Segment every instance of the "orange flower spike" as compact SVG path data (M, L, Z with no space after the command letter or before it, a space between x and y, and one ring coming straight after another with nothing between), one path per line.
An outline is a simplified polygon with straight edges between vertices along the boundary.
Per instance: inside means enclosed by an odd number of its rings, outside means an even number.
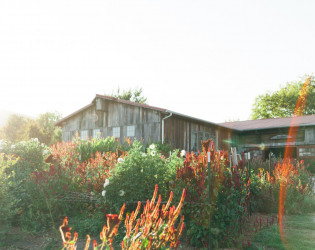
M124 211L125 207L125 203L124 203L121 209L118 219L121 220L122 220L122 218Z
M165 207L164 203L162 209L163 213L165 213L167 211L170 205L173 198L173 191L171 191L170 194L169 199Z
M137 235L138 231L139 231L140 219L138 219L135 227L134 234L135 235Z
M91 236L87 235L87 239L86 244L84 250L88 250L90 243L90 237Z
M152 213L153 218L155 215L156 217L157 212L158 213L161 201L161 195L159 195L158 201Z
M144 214L141 214L141 220L140 227L142 227L143 226L145 222L145 218Z
M124 250L125 249L125 245L123 240L121 243L121 249Z
M155 202L155 201L157 194L158 190L158 186L156 183L154 193L152 199L151 198L150 208L152 208Z
M76 242L78 238L78 233L76 232L74 232L74 236L73 241Z
M104 239L104 235L103 231L101 232L100 233L100 238L102 242Z
M150 235L149 239L149 243L146 249L151 249L152 245L152 238Z
M129 238L130 238L130 227L128 223L126 223L126 237Z
M68 217L65 217L63 221L63 226L64 226L68 225Z
M156 231L159 227L159 226L162 222L162 218L159 218L155 226L153 231Z
M93 240L93 246L94 250L98 249L97 248L97 244L96 240Z
M141 204L141 203L139 200L138 203L136 210L134 214L134 218L136 218L140 210Z
M129 225L132 229L135 219L134 213L135 214L133 210L130 216L129 223Z

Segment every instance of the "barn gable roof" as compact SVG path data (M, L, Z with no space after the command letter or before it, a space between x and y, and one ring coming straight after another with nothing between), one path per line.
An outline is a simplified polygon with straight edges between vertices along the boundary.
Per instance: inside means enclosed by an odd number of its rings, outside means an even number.
M257 130L267 129L278 128L294 127L303 126L311 126L315 125L315 115L307 115L305 116L288 117L282 118L273 118L265 119L251 120L241 121L229 122L221 123L218 125L222 125L231 129L242 131Z
M71 114L61 119L54 124L57 126L61 126L63 122L83 111L93 106L96 99L99 98L129 105L140 107L153 110L167 114L171 113L175 116L180 117L185 119L194 120L194 121L212 125L217 126L226 127L223 125L219 125L215 123L204 120L186 115L179 113L166 109L153 106L145 104L138 103L126 100L120 99L110 96L96 94L95 98L92 101L89 105L87 105Z

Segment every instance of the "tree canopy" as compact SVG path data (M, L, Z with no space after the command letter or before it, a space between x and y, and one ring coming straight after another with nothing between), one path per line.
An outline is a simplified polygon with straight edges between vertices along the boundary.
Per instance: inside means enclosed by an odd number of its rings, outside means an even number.
M116 93L111 94L113 97L125 100L127 100L139 103L146 104L147 100L147 98L142 95L143 90L142 89L142 88L129 89L120 91L122 90L119 88L118 88Z
M252 110L251 118L254 119L272 118L287 117L291 117L295 115L308 115L315 114L315 77L310 75L310 80L308 86L306 87L302 97L306 99L305 105L303 105L303 109L299 110L298 113L294 114L295 108L302 89L303 85L306 81L307 76L302 78L298 81L288 83L275 92L263 94L256 97Z
M46 112L48 113L40 114L36 119L26 118L23 116L14 114L9 117L6 124L1 128L0 133L0 138L10 141L14 143L32 138L38 138L39 141L48 145L49 145L61 140L61 129L56 127L55 127L54 123L62 117L58 112L53 113L51 112Z

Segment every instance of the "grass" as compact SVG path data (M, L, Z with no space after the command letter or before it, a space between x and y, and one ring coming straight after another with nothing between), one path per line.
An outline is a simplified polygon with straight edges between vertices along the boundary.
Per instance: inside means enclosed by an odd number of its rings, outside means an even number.
M285 217L284 226L284 239L285 243L282 242L279 231L279 226L273 226L268 229L263 230L258 234L257 234L252 242L252 246L248 249L297 249L301 249L305 250L310 249L314 249L315 241L315 215L313 212L312 214L300 215L290 215Z

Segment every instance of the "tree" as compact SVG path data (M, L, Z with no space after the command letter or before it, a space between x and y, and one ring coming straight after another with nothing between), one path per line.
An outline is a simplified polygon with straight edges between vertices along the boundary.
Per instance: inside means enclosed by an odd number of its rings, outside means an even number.
M254 119L272 118L285 117L290 117L294 116L295 108L303 86L306 81L306 76L297 81L288 83L279 90L272 93L269 92L265 94L260 95L255 98L255 102L253 106L252 111L251 118ZM303 110L299 110L298 113L300 115L308 115L315 114L315 76L310 76L310 81L304 92L306 102L304 107L303 105Z
M42 134L43 134L42 142L48 145L52 144L58 141L59 141L60 138L56 138L60 135L60 130L59 132L57 131L61 129L55 126L55 122L61 119L61 114L57 112L51 113L53 112L47 112L43 114L40 114L36 121L37 124L40 129Z
M28 124L31 119L20 115L15 114L11 115L10 115L5 125L1 129L1 139L7 140L14 143L19 141L26 140L29 138L25 132Z
M61 129L54 126L55 122L61 118L61 115L57 112L54 113L48 112L40 115L35 119L26 118L22 116L18 115L11 115L8 120L5 126L1 130L1 139L5 139L14 143L19 142L17 141L27 140L31 138L37 138L42 143L49 145L61 140Z
M139 103L146 104L147 98L142 96L142 88L128 89L121 92L120 88L118 88L116 93L111 94L113 97L125 100L128 100Z

